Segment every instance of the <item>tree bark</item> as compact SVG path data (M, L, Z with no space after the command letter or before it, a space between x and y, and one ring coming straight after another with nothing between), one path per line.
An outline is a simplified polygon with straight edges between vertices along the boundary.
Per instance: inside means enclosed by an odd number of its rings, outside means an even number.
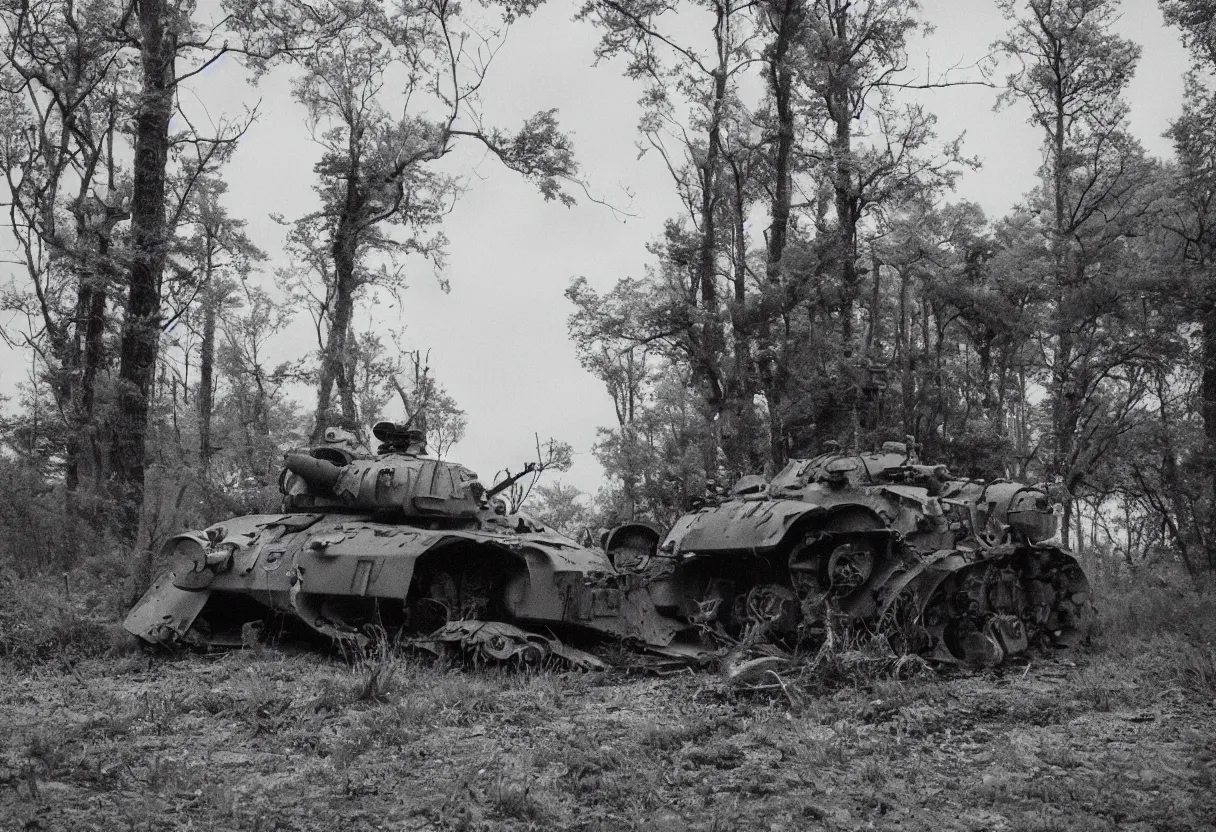
M318 442L324 434L325 428L330 426L333 388L341 376L343 388L347 386L345 379L345 361L349 348L350 331L354 308L354 266L353 245L334 244L335 274L335 298L325 348L323 352L318 392L318 400L312 442ZM344 391L339 390L340 398Z
M1216 286L1207 290L1208 297L1201 315L1202 337L1202 360L1200 406L1204 429L1204 446L1207 477L1208 502L1207 539L1216 541L1216 296ZM1216 551L1208 553L1208 567L1216 570ZM1205 274L1204 278L1211 283L1212 277Z
M775 0L769 12L775 35L766 64L767 79L777 116L776 142L772 158L774 185L770 206L770 221L766 257L766 281L770 292L781 296L783 281L782 263L787 243L792 203L792 153L795 140L795 128L792 89L793 74L789 59L789 52L799 21L802 0ZM774 343L770 324L766 323L764 333L766 355L769 366L766 374L765 394L768 405L770 433L770 453L774 469L780 469L787 460L787 445L782 417L784 354Z
M695 268L695 275L704 322L693 336L697 354L696 361L704 388L709 441L703 456L707 477L715 477L718 466L718 454L722 447L722 417L730 408L719 367L725 351L724 335L716 283L717 259L719 244L716 216L720 185L719 174L722 163L722 117L726 101L729 51L726 6L717 4L714 34L719 61L714 70L709 122L706 129L706 151L704 159L698 164L701 192L699 209L701 226Z
M833 55L833 64L828 70L830 76L826 93L828 116L833 123L834 131L831 142L833 171L832 180L836 218L836 254L840 284L840 298L839 309L843 356L847 360L853 356L853 310L857 294L856 243L857 221L854 188L854 168L851 149L853 112L849 100L848 76L850 55ZM832 9L830 16L830 25L838 44L849 44L848 25L851 4L843 3Z
M199 425L199 461L204 475L209 472L212 453L211 433L214 404L214 364L219 293L214 274L210 228L205 233L204 295L202 337L200 347L200 375L198 401Z
M126 541L135 539L142 504L148 418L161 329L160 291L166 248L165 186L169 130L175 83L176 34L171 25L172 13L165 0L136 0L142 70L142 87L135 116L135 144L131 226L132 261L129 272L126 308L121 337L117 404L110 458L116 504L115 529Z

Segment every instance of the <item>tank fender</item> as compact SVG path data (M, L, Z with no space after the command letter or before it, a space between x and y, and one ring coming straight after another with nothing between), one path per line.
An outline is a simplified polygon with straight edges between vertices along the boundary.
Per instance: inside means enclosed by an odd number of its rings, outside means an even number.
M893 580L885 584L880 590L878 604L878 613L881 619L891 613L893 605L902 598L913 600L914 620L919 621L925 607L936 588L953 572L966 566L973 562L956 550L937 550L920 559Z
M830 512L822 506L793 500L745 501L732 500L685 515L679 519L659 548L664 555L701 555L731 552L768 553L783 545L791 531L829 516Z
M886 530L888 526L881 514L875 509L861 503L849 503L826 507L822 522L821 529L826 532L860 532Z
M655 526L646 522L629 522L617 526L608 533L604 541L603 548L612 565L619 569L644 569L649 559L655 556L663 536Z
M124 619L123 628L149 644L172 644L184 636L206 604L211 594L209 589L195 590L182 589L175 585L175 572L171 570L162 574L148 589Z
M508 611L514 616L525 619L561 620L565 600L559 591L554 564L548 553L539 548L529 547L517 553L523 562L524 569L510 569L506 579L503 601Z
M326 609L325 596L303 591L303 582L297 582L292 585L289 595L290 606L300 620L317 632L330 638L336 643L354 644L361 648L367 646L369 639L334 613Z

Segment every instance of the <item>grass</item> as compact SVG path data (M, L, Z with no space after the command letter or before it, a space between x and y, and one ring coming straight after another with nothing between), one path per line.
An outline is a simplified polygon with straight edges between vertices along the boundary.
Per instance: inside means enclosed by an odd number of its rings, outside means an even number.
M1091 647L982 673L897 666L882 651L842 651L820 657L817 676L804 666L785 673L785 688L747 696L707 672L656 678L607 673L460 671L422 661L384 644L345 659L262 646L217 656L150 657L111 638L113 624L47 589L5 596L7 623L21 603L28 627L0 630L0 827L4 829L215 830L414 829L457 830L585 829L1007 829L1011 830L1210 829L1216 822L1216 692L1212 662L1216 631L1212 597L1169 585L1100 585L1102 626Z

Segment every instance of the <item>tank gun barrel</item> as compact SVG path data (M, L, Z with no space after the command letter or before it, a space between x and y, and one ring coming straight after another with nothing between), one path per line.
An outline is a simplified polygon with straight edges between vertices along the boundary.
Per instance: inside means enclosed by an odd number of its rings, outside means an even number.
M528 462L519 473L509 476L486 491L485 499L491 499L498 494L506 490L528 474L537 470L539 466L534 462Z
M331 494L342 472L342 467L325 460L316 458L307 454L298 453L287 455L284 465L290 471L303 478L311 491L316 494Z

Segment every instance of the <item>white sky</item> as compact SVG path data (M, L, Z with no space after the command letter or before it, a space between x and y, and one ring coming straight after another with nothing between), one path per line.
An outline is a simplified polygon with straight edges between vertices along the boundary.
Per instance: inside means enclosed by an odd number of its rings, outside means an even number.
M476 166L468 192L447 219L449 294L442 293L429 266L410 274L401 309L378 308L378 317L406 325L406 346L430 348L432 369L469 416L468 434L451 455L489 479L504 465L515 469L533 454L533 432L571 442L576 466L561 478L593 494L603 474L590 452L597 426L616 423L603 385L580 367L566 333L566 319L572 310L562 294L572 277L583 276L601 292L625 276L641 276L649 257L644 247L680 209L666 172L654 156L636 157L639 85L622 78L619 62L591 67L597 30L571 21L578 3L551 0L533 16L514 25L483 89L488 121L511 129L536 110L558 107L561 125L573 133L581 169L597 193L637 215L624 220L583 198L573 210L543 200L529 184L471 148L452 157L454 166ZM291 99L286 77L277 73L250 90L234 65L218 67L197 85L199 98L214 117L261 98L260 117L244 138L227 172L229 213L247 221L251 239L272 256L265 274L282 264L283 229L268 218L272 212L294 218L315 207L312 166L319 152L305 131L302 108ZM944 139L966 131L965 154L981 158L984 168L964 173L955 198L978 202L993 219L1006 211L1032 186L1041 141L1018 108L993 113L996 90L963 86L924 94ZM1164 28L1155 0L1125 0L1118 32L1144 46L1139 70L1127 94L1132 130L1154 156L1167 157L1171 150L1160 134L1180 111L1186 57L1174 30ZM924 16L937 31L913 56L913 66L973 64L1008 27L991 0L921 0ZM24 377L23 358L0 349L0 394L9 394ZM314 346L310 329L301 324L276 346L284 359ZM301 397L306 410L315 402Z

